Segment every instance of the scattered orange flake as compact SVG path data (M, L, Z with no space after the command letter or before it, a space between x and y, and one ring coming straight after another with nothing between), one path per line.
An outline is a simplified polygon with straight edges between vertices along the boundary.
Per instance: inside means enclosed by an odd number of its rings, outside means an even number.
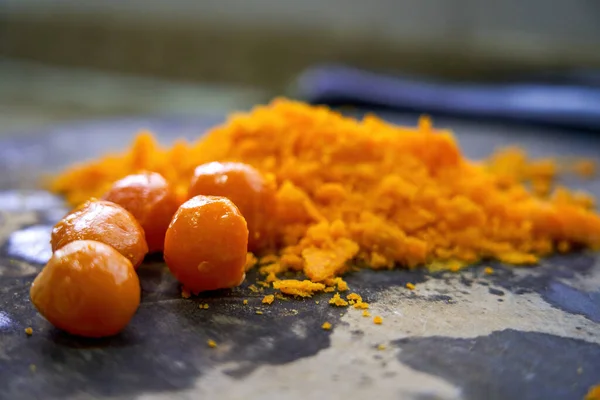
M257 258L256 257L253 253L249 252L248 251L246 258L245 271L248 271L254 267L258 262Z
M316 283L309 280L300 281L292 279L282 280L273 282L273 287L277 289L286 294L304 297L311 297L315 292L319 292L325 290L325 285L321 283Z
M259 292L259 289L253 284L252 284L248 286L248 289L252 291L253 292Z
M330 330L332 328L332 324L328 322L324 322L322 326L322 329L326 330Z
M206 302L203 306L204 309L208 309L209 308L209 304L207 303Z
M185 288L183 288L181 292L181 297L187 299L191 297L191 295L190 291Z
M337 293L329 300L329 304L334 305L339 307L343 307L348 306L348 302L340 297L339 293Z
M319 300L316 300L315 303L316 304L318 305L320 302Z
M490 267L485 267L484 269L484 273L487 275L492 275L494 273L494 269Z
M244 299L243 302L244 305L247 305L248 304L248 300L246 299Z
M362 297L356 293L352 293L346 296L348 300L361 301L362 301Z
M261 285L261 286L269 288L270 286L270 284L266 282L262 281L257 281L257 284Z
M331 287L336 286L338 291L343 292L348 290L348 286L346 282L340 277L335 277L337 278L330 278L325 280L324 282L326 285Z
M257 310L256 309L255 314L259 315L263 315L263 312L259 310Z
M557 245L557 250L561 253L566 253L570 251L571 250L571 246L569 242L564 241L560 241Z
M376 347L378 348L376 349L381 351L386 349L386 346L384 344L380 344Z
M264 256L259 259L259 264L262 265L266 265L275 263L279 261L277 255L273 254L269 254L269 255Z
M572 168L573 171L580 176L586 178L591 178L595 176L597 171L597 165L595 161L590 159L580 159L573 163Z
M585 400L600 400L600 384L590 388L584 399Z
M265 304L272 304L274 302L275 296L271 294L272 295L265 295L262 300L262 303Z
M217 347L217 343L214 340L210 339L207 342L208 346L212 348L216 348Z
M409 283L405 283L407 284L405 285L407 289L411 290L415 290L416 288L416 287L413 283L407 282Z
M362 312L362 316L365 317L370 317L371 315L369 311L365 310Z
M359 309L367 309L369 308L369 304L365 302L361 301L357 301L353 306L354 308Z
M380 316L375 316L373 319L374 324L382 324L383 320L384 319Z
M27 327L26 329L25 327L25 333L29 336L31 336L33 333L33 329L31 327Z
M274 274L276 273L273 272L269 272L267 276L265 278L265 282L267 283L271 283L276 281L280 279Z

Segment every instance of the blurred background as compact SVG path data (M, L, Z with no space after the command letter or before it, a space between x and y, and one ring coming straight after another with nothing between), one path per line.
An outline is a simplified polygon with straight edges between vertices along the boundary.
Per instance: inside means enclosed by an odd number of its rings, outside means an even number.
M343 65L382 73L458 82L508 82L531 78L554 84L574 81L587 88L600 85L594 72L600 65L600 2L596 0L286 0L73 0L0 0L0 132L28 130L50 123L83 119L147 115L170 115L183 116L224 113L237 109L244 109L278 95L319 97L310 86L315 83L297 78L308 69L327 64Z

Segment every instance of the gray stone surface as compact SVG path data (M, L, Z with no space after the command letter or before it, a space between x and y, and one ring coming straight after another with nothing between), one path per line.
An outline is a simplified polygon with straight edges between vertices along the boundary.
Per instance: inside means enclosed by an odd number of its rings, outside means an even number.
M182 300L178 286L159 259L151 259L139 269L143 291L142 305L130 325L118 336L102 340L83 340L57 331L35 312L27 297L30 283L49 255L49 230L65 211L61 200L35 188L37 176L112 149L123 148L128 138L141 126L153 128L165 143L179 136L194 137L221 118L205 120L176 119L112 121L60 126L0 142L0 389L0 398L142 399L253 398L278 398L479 399L581 399L589 387L600 382L600 264L597 254L585 252L546 259L536 268L514 268L493 264L496 273L486 276L481 265L460 273L429 274L422 271L363 271L346 276L352 290L361 294L371 305L370 313L384 317L383 325L376 325L357 310L331 307L326 303L330 295L319 295L312 299L280 301L266 307L260 303L263 293L252 293L247 287L253 276L240 288ZM440 122L454 127L467 155L480 158L497 145L520 143L537 155L584 155L598 158L600 138L590 134L448 121ZM600 196L600 181L571 180L567 182ZM212 350L205 343L210 337L220 344ZM32 325L35 334L28 338L22 329ZM320 329L325 320L333 324L331 332ZM417 284L415 292L403 288L408 281ZM209 310L198 309L198 303L209 303ZM414 120L389 114L391 120Z

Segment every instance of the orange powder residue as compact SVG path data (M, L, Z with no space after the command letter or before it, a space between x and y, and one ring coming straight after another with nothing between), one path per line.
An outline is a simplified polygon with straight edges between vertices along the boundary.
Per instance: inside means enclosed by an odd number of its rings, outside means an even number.
M264 304L269 304L269 305L273 303L275 298L275 296L273 295L267 295L263 297L262 302Z
M125 154L106 156L98 160L70 168L51 182L51 190L64 195L71 204L78 204L92 196L100 197L113 182L131 173L143 170L158 171L181 192L185 193L194 169L199 164L214 161L238 161L250 164L277 183L277 209L272 213L277 225L277 247L263 256L272 257L262 270L266 282L286 294L308 296L332 286L324 283L357 266L385 269L400 266L411 268L426 265L433 269L454 271L483 259L494 259L513 264L534 264L543 256L575 246L600 248L600 217L593 210L593 198L581 193L573 193L563 188L553 191L555 177L566 168L553 159L532 160L520 149L514 148L498 152L485 162L474 162L465 158L451 132L432 128L430 119L424 118L417 127L394 126L370 114L358 122L329 109L281 99L247 113L233 114L226 123L213 129L195 143L177 142L170 148L159 146L150 132L142 132ZM311 280L301 282L292 280L279 281L279 275L287 271L299 271ZM590 171L586 164L578 170Z

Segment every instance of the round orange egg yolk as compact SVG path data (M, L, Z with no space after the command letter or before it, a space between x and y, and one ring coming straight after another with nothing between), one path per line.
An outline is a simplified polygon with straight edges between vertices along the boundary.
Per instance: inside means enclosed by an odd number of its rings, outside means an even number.
M229 200L223 197L203 196L196 196L184 203L175 214L166 233L164 249L164 258L170 270L186 289L193 293L238 286L244 279L248 237L248 231L246 222L236 206Z
M179 204L175 194L168 182L160 174L153 172L144 172L137 174L130 175L114 183L109 191L104 195L103 199L120 205L132 214L140 224L144 231L147 244L150 252L163 251L165 234L172 217L178 208Z
M53 228L51 238L52 251L55 251L74 240L93 240L105 243L111 246L131 261L135 269L140 265L148 251L144 231L133 215L120 206L112 202L97 200L92 200L83 204L66 216Z
M269 181L256 169L246 164L234 162L214 162L198 166L195 170L188 192L189 198L199 195L221 196L230 199L237 207L247 221L249 233L248 246L250 251L257 252L269 247L273 244L274 225L273 218L275 207L275 186L273 182Z
M113 248L101 242L84 240L70 242L55 252L47 264L33 282L30 292L32 302L41 314L56 327L72 334L89 337L101 337L114 335L120 332L132 318L140 303L140 285L138 277L130 261Z

